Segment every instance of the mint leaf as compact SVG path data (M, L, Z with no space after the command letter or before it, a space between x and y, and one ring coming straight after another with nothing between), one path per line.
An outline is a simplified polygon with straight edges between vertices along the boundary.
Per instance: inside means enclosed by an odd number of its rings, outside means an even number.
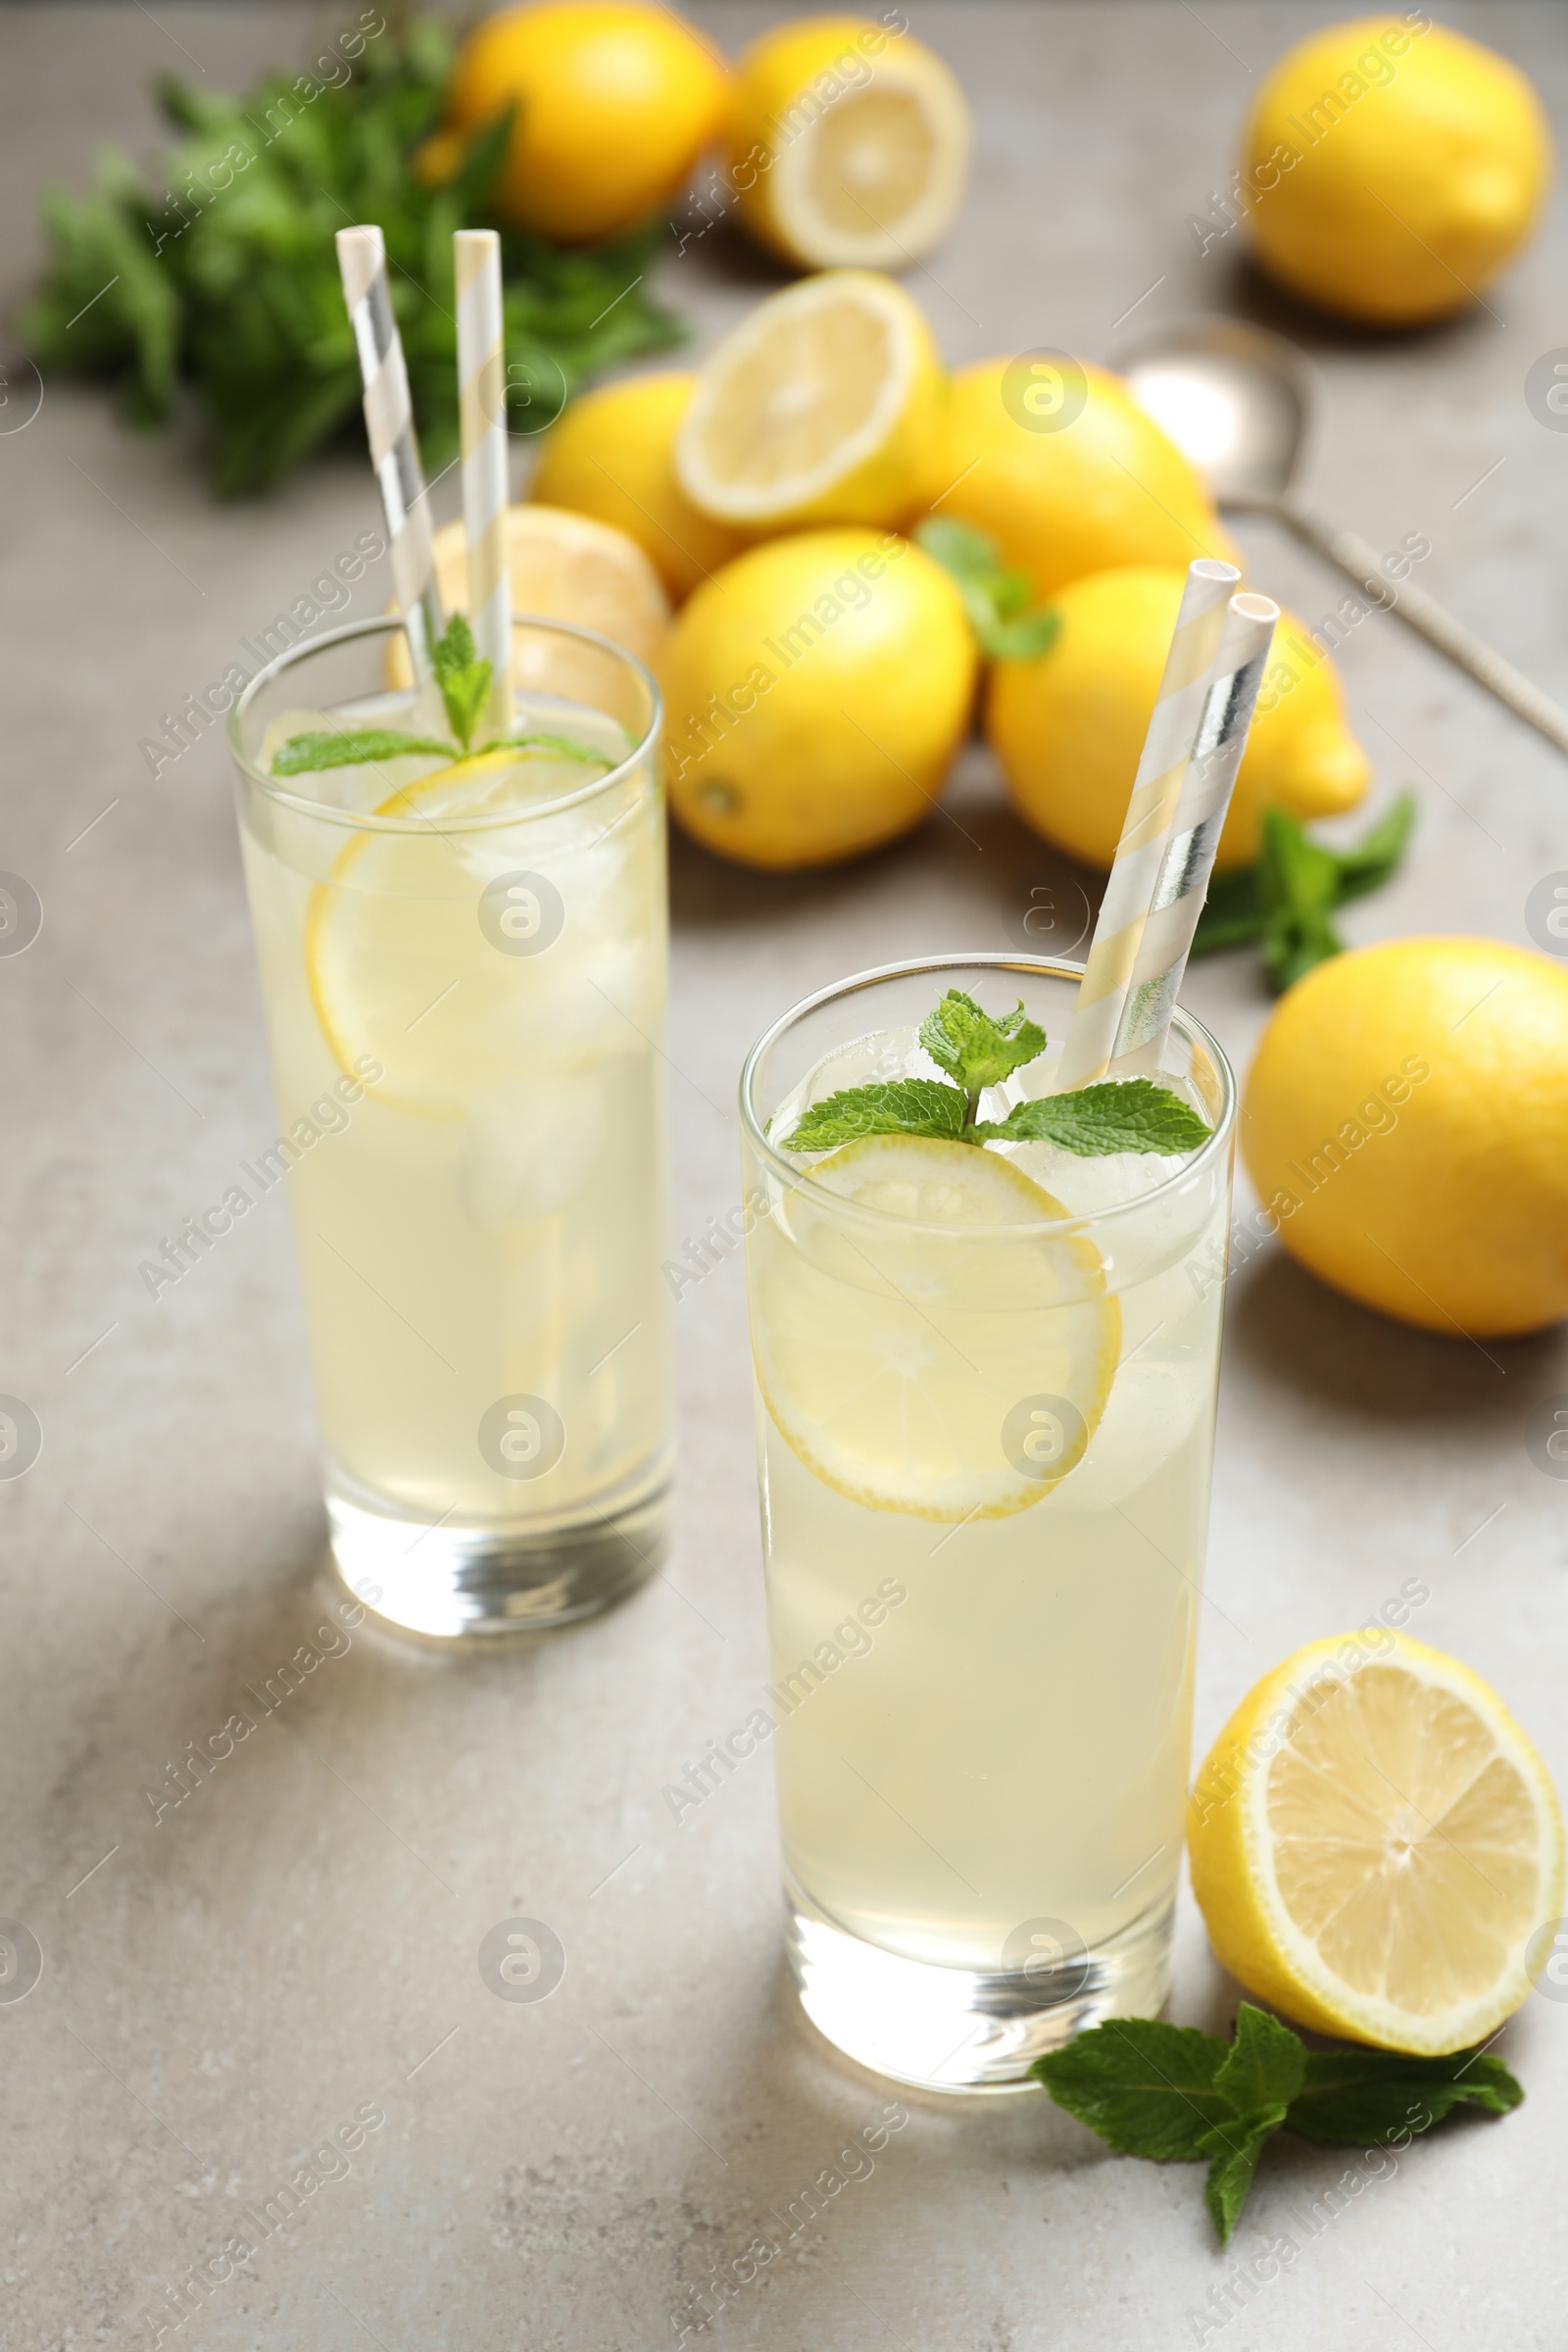
M1307 2058L1303 2043L1291 2029L1245 1999L1240 2005L1233 2046L1214 2082L1242 2116L1278 2104L1287 2107L1300 2089Z
M607 755L573 739L552 733L536 733L525 735L494 739L483 746L483 750L509 749L525 750L537 749L546 750L580 762L595 762L608 769L613 763Z
M1048 649L1059 631L1059 616L1053 609L1028 610L1033 586L1026 571L1004 565L996 541L968 524L934 515L917 526L914 540L953 578L983 653L991 660L1030 661Z
M1239 2119L1230 2101L1215 2086L1215 2078L1231 2046L1221 2038L1150 2018L1115 2019L1082 2033L1064 2047L1036 2061L1031 2070L1056 2103L1091 2128L1117 2152L1161 2161L1194 2161L1210 2152L1203 2142L1216 2125L1235 2129Z
M1265 968L1276 991L1283 991L1320 962L1343 952L1344 944L1332 920L1333 911L1347 901L1382 886L1396 869L1416 815L1415 796L1407 792L1358 845L1341 853L1311 839L1299 820L1276 807L1262 811L1262 854L1256 864L1213 876L1195 935L1192 952L1200 956L1260 939Z
M275 776L287 776L349 764L386 760L416 755L438 756L449 760L456 757L456 747L442 740L390 730L365 729L303 733L288 739L273 758L270 772Z
M1386 817L1349 851L1335 854L1339 871L1339 897L1341 902L1364 894L1383 885L1396 870L1416 815L1416 798L1412 792L1403 793Z
M1523 2090L1506 2066L1489 2054L1463 2050L1444 2056L1426 2057L1363 2048L1311 2052L1306 2058L1303 2083L1291 2099L1285 2128L1320 2144L1388 2144L1421 2132L1460 2104L1469 2103L1489 2114L1503 2115L1521 2102Z
M1264 937L1268 918L1261 900L1256 866L1246 866L1212 874L1190 951L1194 956L1216 953Z
M903 1134L964 1142L965 1098L957 1089L923 1079L903 1079L837 1092L809 1108L782 1143L792 1152L825 1150L878 1134Z
M1204 2135L1202 2151L1212 2157L1204 2187L1205 2203L1222 2244L1227 2243L1251 2184L1261 2150L1282 2125L1286 2114L1285 2104L1277 2102L1237 2118L1232 2124L1218 2126Z
M995 1019L965 993L951 988L920 1026L919 1042L931 1058L960 1085L971 1100L1043 1053L1048 1043L1046 1032L1026 1017L1021 1000L1012 1012Z
M1085 1157L1142 1151L1173 1155L1197 1150L1212 1132L1196 1111L1170 1089L1145 1078L1104 1082L1075 1091L1031 1099L1014 1105L1004 1120L975 1124L971 1133L977 1141L1047 1141Z
M433 650L433 668L451 726L465 752L468 749L475 728L488 700L492 673L491 662L478 659L471 631L464 614L454 613Z

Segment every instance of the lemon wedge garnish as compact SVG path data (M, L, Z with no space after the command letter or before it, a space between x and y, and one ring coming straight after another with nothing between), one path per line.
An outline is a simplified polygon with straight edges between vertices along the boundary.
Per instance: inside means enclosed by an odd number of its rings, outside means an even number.
M981 1148L932 1139L879 1136L853 1144L809 1167L809 1181L849 1203L849 1213L796 1189L759 1225L754 1241L754 1352L762 1399L792 1449L827 1485L872 1507L946 1522L1010 1515L1038 1501L1081 1460L1105 1406L1119 1354L1121 1319L1098 1251L1081 1232L1048 1230L1068 1212L1004 1158ZM1028 1407L1049 1398L1035 1428Z
M710 355L675 439L675 466L682 490L696 506L718 520L771 530L815 521L892 523L907 513L928 466L944 380L930 332L920 308L892 280L867 271L841 270L807 279L758 304Z
M1194 1888L1218 1958L1250 1990L1307 2028L1411 2052L1444 2053L1485 2040L1526 1997L1538 1960L1536 1933L1562 1909L1564 1829L1544 1762L1489 1686L1458 1661L1401 1635L1357 1635L1309 1643L1256 1685L1222 1732L1193 1787L1188 1835Z

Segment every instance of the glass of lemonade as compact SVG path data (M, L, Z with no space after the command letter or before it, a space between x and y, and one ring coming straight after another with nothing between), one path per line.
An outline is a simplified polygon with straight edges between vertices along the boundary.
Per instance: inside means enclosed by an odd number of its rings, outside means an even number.
M942 1073L919 1045L918 1026L950 988L1000 1017L1020 1000L1050 1048L978 1100L981 1118L1049 1092L1077 990L1078 966L1008 956L935 958L858 975L796 1005L752 1050L740 1087L746 1184L756 1218L747 1252L789 1952L804 2008L831 2041L871 2069L935 2089L1021 2086L1034 2058L1103 2016L1156 2013L1165 1997L1188 1770L1194 1648L1209 1493L1234 1105L1233 1078L1217 1044L1187 1014L1176 1015L1159 1075L1212 1132L1185 1156L1136 1152L1083 1158L1049 1142L976 1144L885 1134L808 1154L788 1141L804 1110L841 1090Z
M241 835L276 1090L279 1133L251 1163L263 1181L288 1180L321 1430L332 1544L340 1574L385 1619L429 1637L486 1637L558 1625L611 1605L650 1572L662 1545L670 1455L662 1034L666 982L664 822L658 758L660 699L644 666L606 639L564 623L516 622L510 748L457 757L434 750L276 773L281 748L304 734L397 729L437 743L453 733L436 687L414 692L400 618L362 621L290 651L251 682L231 718Z

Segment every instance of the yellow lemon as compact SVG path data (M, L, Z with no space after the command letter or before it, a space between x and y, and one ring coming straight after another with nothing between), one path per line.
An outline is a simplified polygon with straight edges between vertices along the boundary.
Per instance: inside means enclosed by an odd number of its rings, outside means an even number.
M971 116L961 88L944 62L908 32L852 16L823 16L790 22L763 33L738 63L729 135L729 174L742 223L760 242L799 268L857 266L900 270L929 252L946 232L965 193L972 137Z
M643 548L676 604L739 551L746 541L738 530L706 515L685 497L674 472L673 443L697 379L690 371L662 371L637 375L587 392L573 401L544 439L530 494L546 504L590 515L622 531Z
M508 225L570 243L590 243L628 230L683 187L700 153L716 138L727 112L727 69L708 41L666 6L545 2L502 10L482 20L463 42L447 94L447 133L425 151L426 170L439 178L456 165L462 138L514 106L517 111L493 203Z
M1452 1337L1505 1336L1540 1329L1568 1313L1568 970L1536 953L1486 939L1414 937L1361 950L1322 963L1285 994L1265 1030L1246 1085L1241 1129L1243 1157L1261 1198L1280 1216L1280 1239L1293 1255L1338 1289L1401 1320Z
M1018 810L1035 830L1094 867L1110 868L1183 593L1184 568L1146 566L1097 572L1069 584L1053 602L1061 625L1054 643L1035 661L996 664L987 687L985 728ZM1365 755L1348 730L1334 664L1292 616L1282 613L1255 719L1217 854L1220 867L1250 862L1260 853L1260 809L1275 804L1305 819L1338 813L1361 799L1371 771Z
M1463 308L1528 238L1539 217L1552 170L1549 134L1542 107L1525 75L1498 54L1442 25L1396 17L1367 17L1313 33L1284 56L1259 94L1245 137L1241 186L1251 241L1262 264L1295 293L1357 318L1398 324L1438 318Z
M1458 1661L1383 1626L1305 1645L1258 1683L1227 1723L1196 1779L1189 1805L1188 1841L1194 1890L1218 1958L1249 1990L1307 2028L1391 2048L1437 2055L1483 2041L1524 2001L1539 1964L1539 1929L1562 1910L1563 1828L1553 1788L1540 1756L1490 1687Z
M898 535L838 528L784 537L744 553L695 593L678 615L657 665L665 700L667 775L673 811L687 831L721 856L755 866L786 870L835 862L892 839L921 821L937 800L969 714L978 661L957 589L938 564Z
M710 355L676 437L675 464L680 486L693 503L714 518L758 533L830 521L893 523L908 509L929 463L946 385L930 331L920 307L888 277L869 271L836 270L803 281L759 303Z
M1007 563L1027 572L1037 597L1046 597L1085 573L1140 564L1182 564L1205 554L1235 561L1235 551L1195 469L1151 417L1133 401L1121 379L1095 367L1033 362L990 359L956 375L935 435L930 468L922 485L920 509L974 525L996 538Z

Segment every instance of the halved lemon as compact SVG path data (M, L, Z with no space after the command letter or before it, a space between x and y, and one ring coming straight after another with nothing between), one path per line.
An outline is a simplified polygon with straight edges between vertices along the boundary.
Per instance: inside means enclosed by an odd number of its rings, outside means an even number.
M661 647L671 617L670 601L647 554L626 532L592 516L540 503L510 507L506 518L508 563L514 612L565 620L596 630L649 662ZM572 649L564 640L542 637L519 640L514 659L514 685L570 695L573 691ZM460 518L436 531L433 542L437 586L444 612L469 612L465 528ZM403 689L413 682L406 647L400 634L388 642L387 683ZM590 649L583 659L595 679L603 673Z
M865 270L827 271L761 301L717 346L704 367L675 441L675 470L686 497L718 520L769 531L832 520L891 525L909 510L929 463L945 384L929 327L917 304L890 279Z
M1443 2054L1486 2039L1530 1992L1532 1936L1563 1907L1563 1826L1544 1762L1491 1687L1456 1660L1399 1634L1372 1640L1365 1633L1308 1643L1262 1680L1237 1709L1200 1771L1190 1801L1188 1836L1194 1889L1217 1956L1248 1989L1306 2027L1395 2049Z
M972 139L971 114L956 78L938 56L907 32L891 34L879 24L853 18L826 16L781 25L754 42L739 63L731 114L731 171L740 220L764 245L801 267L861 266L897 270L926 255L944 235L964 197Z
M878 1136L853 1144L809 1167L810 1180L850 1205L847 1213L798 1190L786 1194L755 1233L753 1329L758 1380L768 1410L793 1450L825 1483L870 1507L947 1522L1010 1515L1038 1501L1080 1461L1104 1409L1120 1349L1121 1315L1097 1250L1081 1233L1045 1230L1068 1212L1007 1161L983 1148L932 1139Z
M655 854L646 827L611 827L598 838L583 818L530 816L530 808L609 770L552 755L496 751L454 763L387 797L374 814L413 820L407 829L356 832L308 902L302 949L310 999L333 1054L344 1071L364 1076L366 1059L379 1065L376 1100L429 1117L462 1117L478 1098L503 1095L526 1073L576 1068L625 1047L625 1023L614 1007L643 1000L646 921L638 913L655 882L642 868ZM521 822L466 829L458 819L503 816L514 808ZM593 981L582 961L593 941Z

